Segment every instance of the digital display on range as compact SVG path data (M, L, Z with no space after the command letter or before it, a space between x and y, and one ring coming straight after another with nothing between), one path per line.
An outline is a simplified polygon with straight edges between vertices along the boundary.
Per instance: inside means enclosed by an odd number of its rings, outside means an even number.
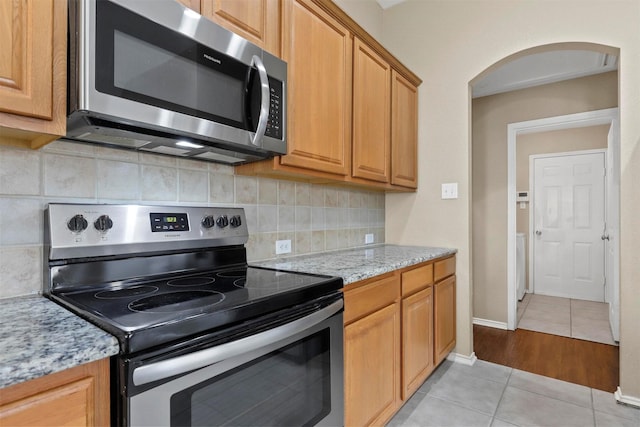
M189 231L189 226L187 214L183 213L176 214L172 213L150 213L150 223L152 232L172 232Z

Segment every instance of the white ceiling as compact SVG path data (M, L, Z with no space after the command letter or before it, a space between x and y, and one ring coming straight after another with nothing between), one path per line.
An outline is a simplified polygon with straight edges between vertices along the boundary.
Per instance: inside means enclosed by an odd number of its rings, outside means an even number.
M498 68L473 85L473 98L536 86L610 71L617 70L617 57L596 52L583 50L559 50L529 55L512 61Z
M386 9L391 7L404 1L406 0L376 0L382 9Z

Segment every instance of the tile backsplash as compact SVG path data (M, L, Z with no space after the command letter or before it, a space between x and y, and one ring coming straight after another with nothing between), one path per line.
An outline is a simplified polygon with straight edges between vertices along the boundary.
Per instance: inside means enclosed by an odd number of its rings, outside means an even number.
M236 206L245 208L250 235L247 250L249 261L275 258L275 240L289 239L292 243L292 255L363 246L366 233L374 234L374 243L384 242L384 194L312 184L234 175L233 167L200 161L113 149L58 140L36 151L0 146L0 298L41 293L43 276L43 210L48 202L83 203L138 203L142 204Z

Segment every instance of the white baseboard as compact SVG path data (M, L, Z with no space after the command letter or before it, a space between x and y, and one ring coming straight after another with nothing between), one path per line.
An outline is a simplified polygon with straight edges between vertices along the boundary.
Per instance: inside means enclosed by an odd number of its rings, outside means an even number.
M616 391L614 393L615 398L618 403L621 403L639 408L640 408L640 398L635 397L631 396L627 396L623 395L620 387L618 386Z
M447 360L453 361L455 363L459 363L470 366L473 366L478 359L477 358L474 351L473 353L472 351L471 355L465 355L451 352L447 357Z
M486 319L476 318L474 316L473 320L473 324L500 329L505 330L509 329L508 328L507 323L503 322L500 322Z

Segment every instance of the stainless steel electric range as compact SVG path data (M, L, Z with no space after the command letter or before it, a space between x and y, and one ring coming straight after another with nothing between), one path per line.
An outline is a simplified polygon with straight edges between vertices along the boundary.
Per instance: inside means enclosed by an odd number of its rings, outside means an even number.
M248 266L245 245L249 237L244 212L241 208L121 205L50 204L45 212L46 296L117 337L121 348L120 354L112 359L112 423L120 425L144 426L283 425L343 425L342 282L340 278L267 269Z

